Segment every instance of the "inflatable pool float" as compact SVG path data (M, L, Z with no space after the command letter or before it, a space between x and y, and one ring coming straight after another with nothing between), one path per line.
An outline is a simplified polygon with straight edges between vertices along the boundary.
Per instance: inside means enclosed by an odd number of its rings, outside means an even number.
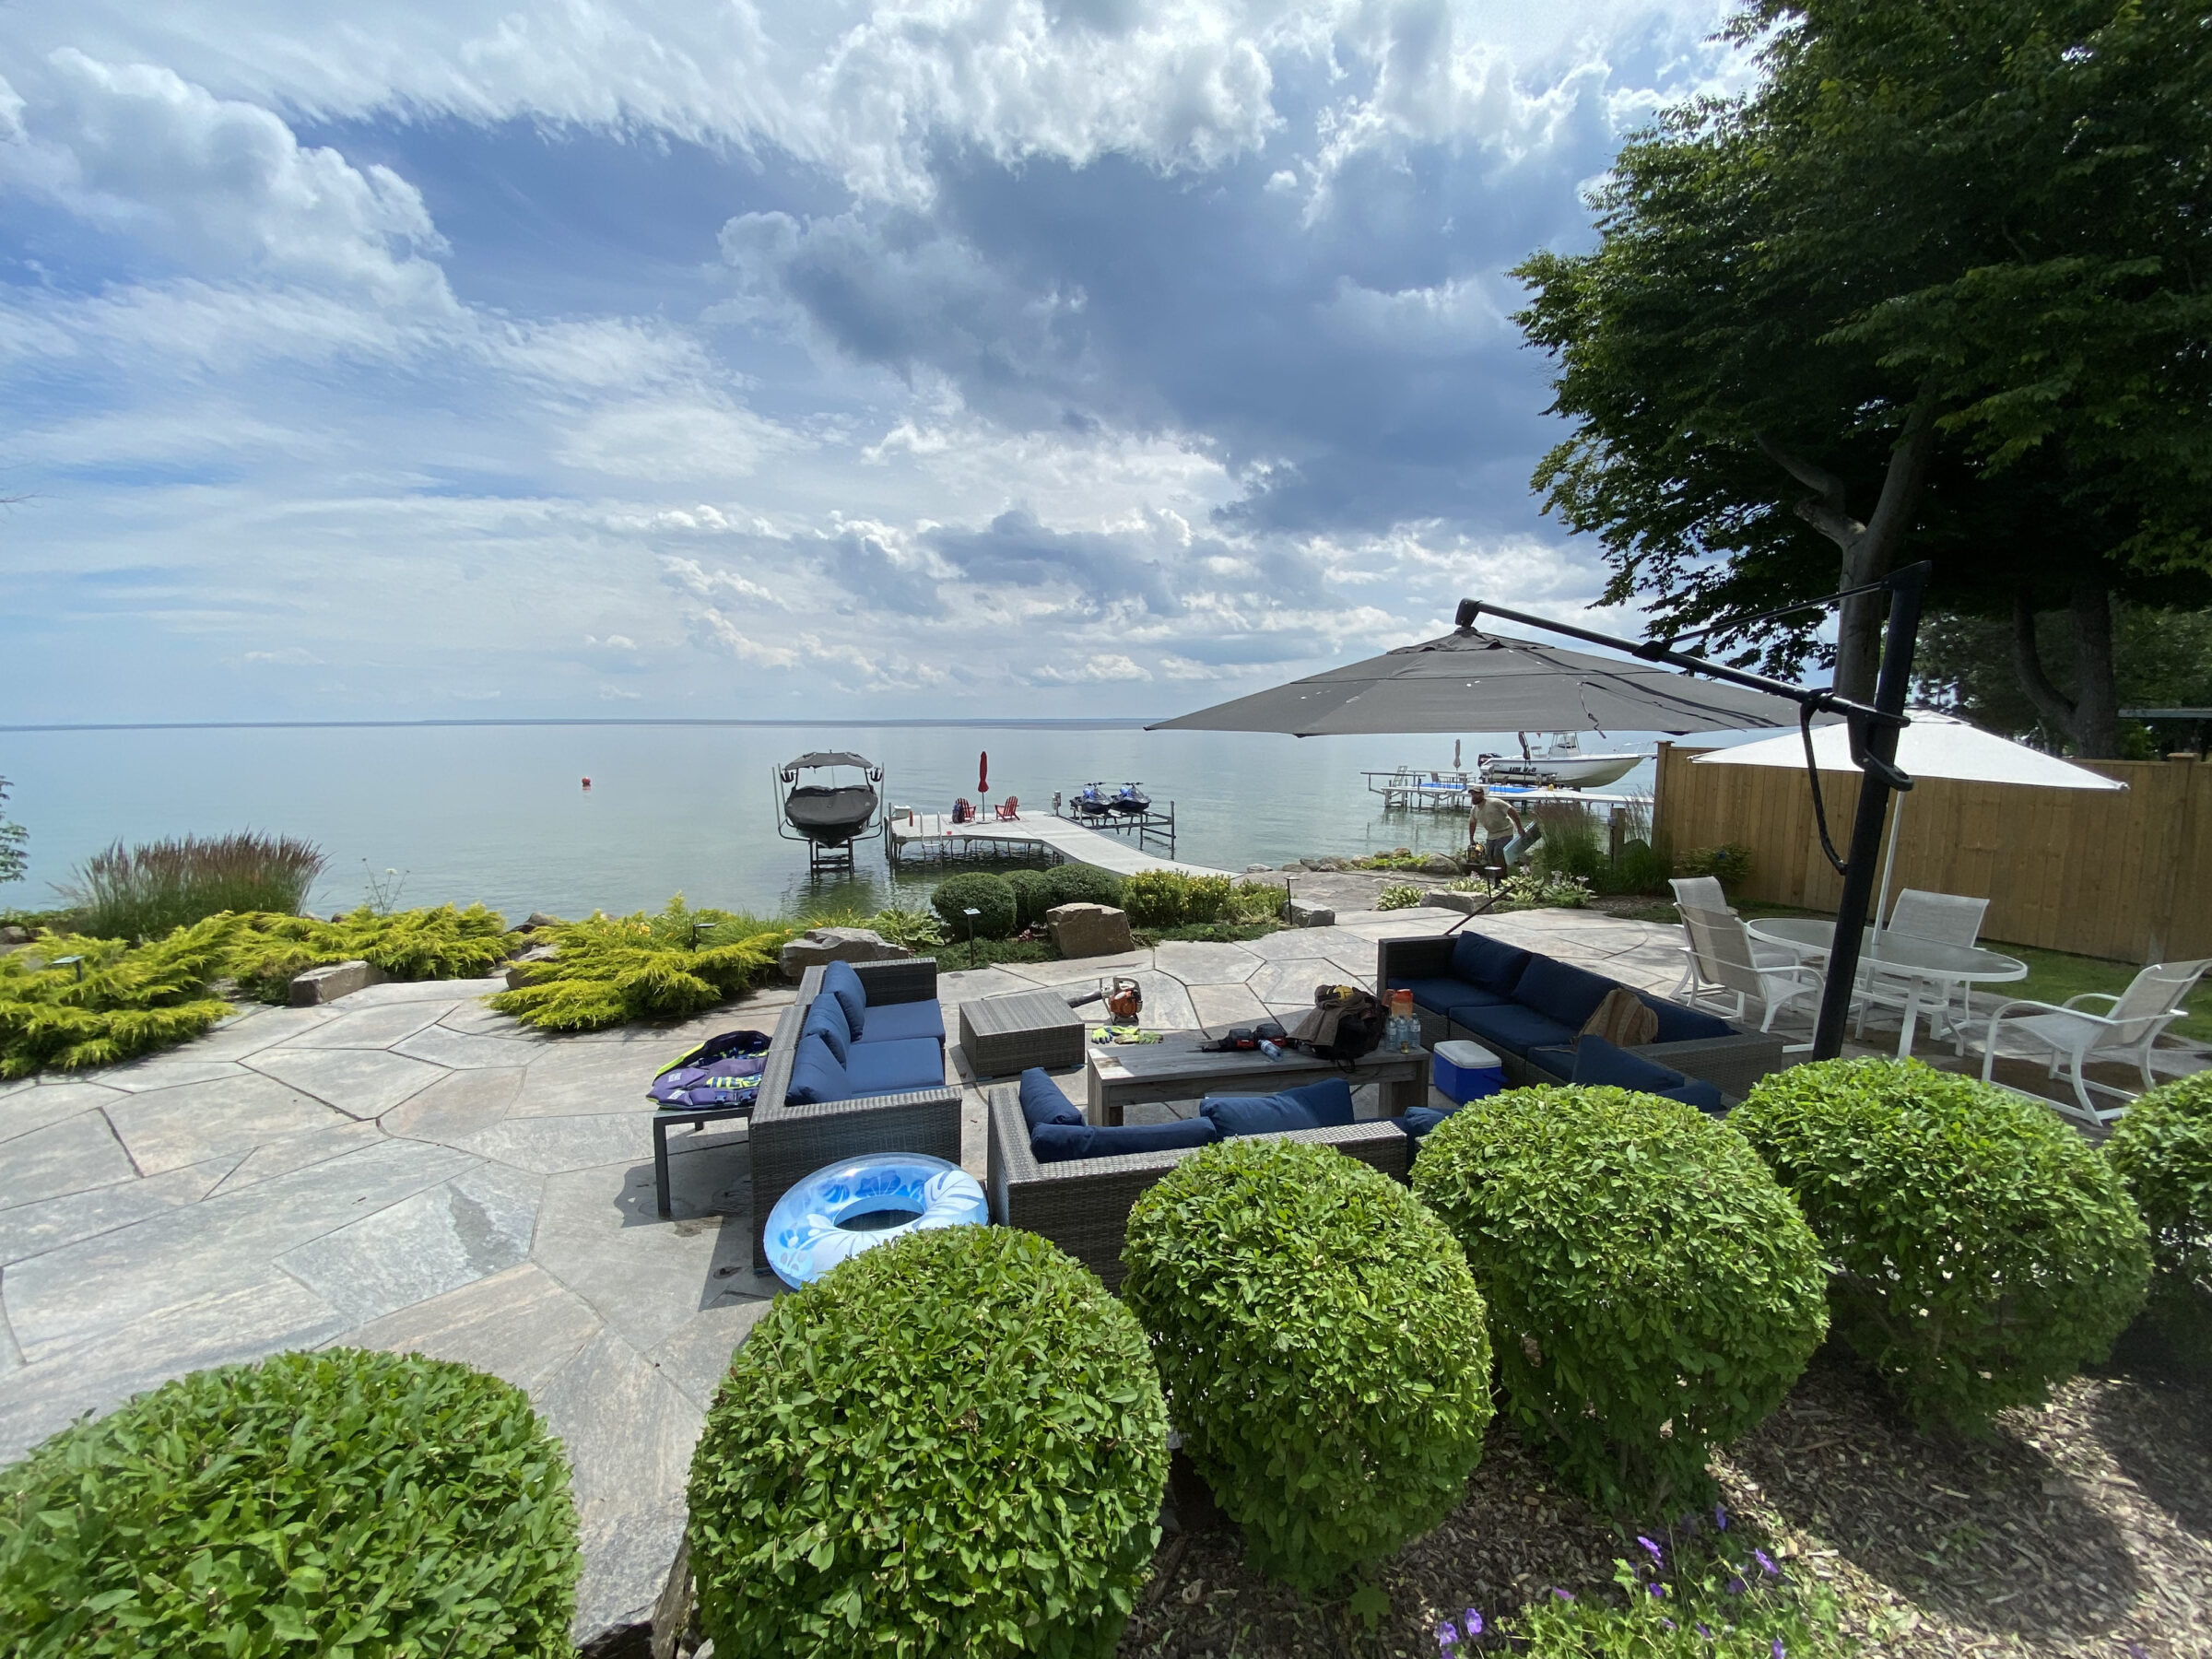
M816 1280L847 1258L919 1230L988 1223L987 1201L979 1182L957 1165L925 1155L892 1153L846 1159L815 1171L788 1190L772 1207L765 1230L769 1265L785 1284L794 1288Z

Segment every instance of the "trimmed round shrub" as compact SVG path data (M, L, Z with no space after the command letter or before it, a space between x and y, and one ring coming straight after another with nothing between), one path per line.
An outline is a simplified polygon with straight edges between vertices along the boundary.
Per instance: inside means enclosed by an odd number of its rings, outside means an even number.
M1111 1654L1150 1565L1168 1462L1165 1406L1142 1330L1092 1274L1037 1235L1002 1228L960 1227L917 1232L853 1258L798 1293L777 1300L736 1355L710 1410L688 1480L689 1539L703 1627L721 1656Z
M1413 1190L1455 1233L1489 1306L1508 1418L1599 1504L1622 1512L1708 1495L1707 1451L1750 1430L1781 1403L1827 1330L1819 1246L1794 1206L1737 1134L1690 1106L1611 1087L1518 1088L1453 1114L1429 1135L1413 1168Z
M1015 892L1017 902L1017 926L1022 928L1043 924L1046 912L1053 906L1045 871L1039 869L1022 869L1011 873L1005 878Z
M2112 1166L2042 1103L1916 1062L1873 1057L1802 1065L1763 1077L1728 1121L1747 1136L1794 1197L1831 1263L1830 1305L1837 1335L1873 1369L1914 1421L1977 1432L2005 1407L2044 1402L2053 1385L2103 1355L2143 1303L2150 1257L2144 1225Z
M1123 902L1124 879L1110 871L1076 862L1055 865L1044 872L1050 908L1069 903L1094 903L1119 908Z
M2154 1267L2147 1310L2175 1352L2193 1364L2212 1369L2212 1072L2202 1072L2146 1092L2120 1119L2103 1150L2122 1177L2147 1229Z
M954 942L965 942L971 935L971 921L975 938L1004 939L1017 932L1018 908L1015 890L1006 878L991 873L957 874L940 884L931 895L931 906L944 923ZM971 920L964 912L971 907L982 912Z
M1137 1201L1127 1226L1122 1297L1150 1334L1185 1450L1228 1513L1242 1524L1252 1563L1300 1589L1319 1589L1437 1524L1461 1500L1493 1411L1484 1302L1451 1235L1401 1184L1333 1148L1293 1141L1242 1139L1218 1143L1183 1160Z
M192 1373L58 1434L0 1476L0 1651L12 1654L272 1655L288 1653L569 1657L578 1571L577 1523L563 1457L518 1388L459 1364L417 1357L336 1348Z

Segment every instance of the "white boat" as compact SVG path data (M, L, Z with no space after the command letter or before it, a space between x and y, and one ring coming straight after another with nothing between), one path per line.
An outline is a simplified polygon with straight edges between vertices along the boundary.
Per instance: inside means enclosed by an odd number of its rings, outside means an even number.
M1636 753L1584 755L1580 751L1578 735L1570 732L1553 735L1543 754L1531 754L1525 734L1520 734L1522 757L1481 756L1477 763L1484 782L1495 784L1579 789L1600 787L1621 778L1650 757Z

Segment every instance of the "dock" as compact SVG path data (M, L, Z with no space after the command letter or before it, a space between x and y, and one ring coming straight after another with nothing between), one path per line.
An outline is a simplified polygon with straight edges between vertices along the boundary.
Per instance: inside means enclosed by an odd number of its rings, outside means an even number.
M1150 871L1173 871L1191 876L1229 876L1229 872L1147 853L1142 847L1048 812L1012 819L981 818L957 823L945 814L919 814L887 823L888 851L894 864L907 857L1018 857L1044 855L1099 867L1124 877Z
M1571 803L1605 807L1641 804L1643 797L1565 787L1485 783L1479 773L1461 769L1423 770L1401 767L1391 771L1366 771L1361 773L1369 792L1380 795L1386 809L1444 811L1465 814L1472 808L1472 791L1479 785L1497 800L1517 803Z

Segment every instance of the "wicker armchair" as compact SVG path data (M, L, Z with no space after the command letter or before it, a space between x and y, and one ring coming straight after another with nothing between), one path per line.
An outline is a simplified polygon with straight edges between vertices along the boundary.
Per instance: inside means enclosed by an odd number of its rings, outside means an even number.
M847 1157L890 1151L920 1153L958 1164L961 1157L961 1093L956 1087L807 1104L785 1103L799 1032L809 1006L821 992L822 969L806 970L794 1002L783 1012L771 1037L757 1105L748 1124L754 1269L759 1275L769 1275L764 1235L770 1212L784 1193L816 1170ZM872 1006L936 999L936 964L932 958L854 964Z
M1015 1086L995 1086L989 1090L989 1159L987 1188L993 1222L1040 1233L1090 1267L1111 1289L1124 1277L1121 1258L1128 1216L1136 1199L1195 1148L1055 1162L1040 1162L1031 1152L1028 1127ZM1382 1119L1335 1128L1293 1131L1278 1136L1330 1146L1399 1180L1406 1179L1414 1145L1394 1120Z

